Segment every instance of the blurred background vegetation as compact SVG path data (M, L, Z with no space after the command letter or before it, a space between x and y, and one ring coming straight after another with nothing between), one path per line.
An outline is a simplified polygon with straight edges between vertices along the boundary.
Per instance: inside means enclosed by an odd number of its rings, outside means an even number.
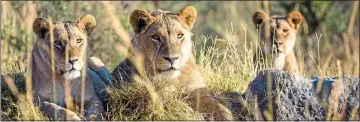
M238 47L250 46L252 42L256 41L256 31L251 19L252 14L258 10L263 10L270 15L278 14L285 15L294 10L299 10L303 15L305 20L298 35L295 50L301 70L303 71L304 75L311 76L319 75L321 71L337 70L335 63L337 59L342 60L343 73L359 75L359 29L358 2L354 1L299 1L295 2L275 1L191 1L187 2L167 1L118 1L106 2L84 1L2 1L1 40L1 49L2 73L8 73L15 68L7 69L11 65L18 65L20 70L25 70L27 66L18 64L26 64L29 60L29 54L35 39L31 26L33 21L37 17L49 17L55 21L75 21L80 17L88 13L94 15L97 20L97 26L91 36L90 49L90 55L99 57L111 70L120 62L124 59L123 54L113 51L117 46L122 45L124 40L131 38L132 30L129 21L129 14L136 9L142 9L152 12L158 9L167 10L175 13L179 11L183 8L190 5L194 6L198 12L198 18L192 31L194 33L193 40L196 42L203 41L203 37L210 38L215 41L208 41L207 45L211 46L218 40L233 40ZM110 15L115 15L115 19L120 25L124 35L119 36L115 30L119 25L114 25L113 19ZM219 47L226 46L225 41L215 44Z
M152 12L160 9L177 13L183 8L190 5L195 7L198 12L198 18L192 30L195 47L201 72L207 81L207 86L211 92L218 93L228 91L240 91L244 90L255 75L254 70L249 70L248 66L252 63L252 54L255 49L255 42L257 38L256 30L251 18L254 12L261 9L270 15L285 15L294 10L300 11L305 19L297 35L295 50L296 55L300 68L301 74L307 77L318 76L336 76L339 68L344 74L355 75L359 76L359 1L353 1L234 1L119 1L113 1L109 2L103 1L1 1L1 75L6 75L11 74L14 78L15 84L24 81L24 77L17 78L17 76L23 74L27 71L32 47L36 39L32 30L32 24L34 19L38 17L50 18L54 21L75 21L85 14L92 14L97 19L97 26L90 37L89 50L89 56L95 56L100 58L111 71L125 58L126 48L125 43L131 39L133 34L131 26L129 22L129 16L132 11L136 9L142 9ZM231 54L231 61L220 65L212 64L213 60L207 60L201 59L201 56L205 56L217 58L214 53L223 56L234 52L238 54ZM3 111L3 105L13 104L3 102L3 94L11 92L2 90L2 100L1 107ZM10 115L2 115L9 113L13 114L16 109L5 109L9 112L3 112L1 117ZM341 68L336 65L336 61L341 61ZM29 120L25 118L18 118L18 120ZM225 53L221 54L223 49ZM119 110L114 109L116 113ZM39 119L34 116L33 119ZM3 79L2 84L1 88L3 88ZM235 51L227 51L230 49ZM216 60L220 62L224 60ZM25 89L21 87L18 89Z

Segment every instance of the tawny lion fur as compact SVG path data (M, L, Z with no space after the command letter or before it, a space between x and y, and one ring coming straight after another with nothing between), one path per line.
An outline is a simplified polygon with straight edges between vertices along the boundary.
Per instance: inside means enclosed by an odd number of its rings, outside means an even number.
M130 22L135 34L131 46L133 53L130 49L127 58L114 69L113 76L116 82L127 82L131 81L134 74L141 74L141 72L146 72L149 77L154 81L159 80L164 80L177 81L181 83L181 85L175 88L183 90L190 96L189 100L192 108L201 112L206 113L213 114L215 120L232 120L233 118L231 112L224 106L217 101L208 91L204 81L197 67L195 58L192 52L193 48L191 38L192 33L190 31L192 28L197 16L196 9L190 6L183 9L177 14L159 10L151 14L143 10L134 10L130 17ZM144 71L139 71L133 61L141 61L139 57L143 57Z
M33 24L33 30L37 36L37 39L32 52L32 82L34 90L34 103L39 106L41 111L52 120L78 120L82 119L73 110L76 104L79 108L81 103L82 75L82 71L88 69L84 65L85 55L88 39L88 35L96 26L95 18L91 15L84 15L76 23L68 21L64 22L58 22L50 23L46 18L36 18ZM85 89L84 96L85 118L87 120L101 120L104 111L103 104L95 93L93 84L89 76L85 75ZM90 67L97 67L94 61L100 61L93 58L90 62ZM54 71L52 75L52 65L53 63ZM53 48L53 58L51 53ZM50 60L54 58L54 63ZM53 43L50 42L53 38Z
M258 49L260 53L254 55L254 63L257 64L266 60L265 56L270 53L273 53L274 57L272 57L272 64L273 68L280 69L291 72L298 72L298 65L296 59L295 54L293 50L295 43L296 39L296 35L300 27L303 18L300 12L294 11L285 16L274 15L270 17L264 11L258 11L253 14L252 20L261 34L260 48ZM273 43L275 45L275 49L272 48ZM267 38L266 35L270 35Z

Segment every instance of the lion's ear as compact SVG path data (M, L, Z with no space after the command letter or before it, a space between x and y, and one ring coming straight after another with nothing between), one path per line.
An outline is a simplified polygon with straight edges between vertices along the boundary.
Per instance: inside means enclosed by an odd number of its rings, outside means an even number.
M145 29L149 26L152 21L152 17L148 12L144 10L138 10L140 9L136 10L135 10L131 13L130 18L130 22L132 26L134 32L137 33L138 33Z
M180 21L181 22L185 24L190 29L192 28L194 23L195 23L197 16L197 12L195 8L191 6L189 6L181 10L178 14L178 18Z
M95 17L89 14L87 14L83 16L77 21L77 26L83 28L84 28L88 35L89 34L90 34L96 26L96 22Z
M49 31L50 25L49 26L49 21L45 18L36 18L33 23L32 27L34 32L35 32L39 39L40 38L44 38L46 33L50 32Z
M252 17L252 20L255 25L261 25L262 24L269 19L269 17L265 12L261 11L258 11L254 13Z
M287 22L291 25L291 27L295 28L296 30L299 29L300 25L301 25L302 19L303 18L301 13L297 11L292 11L294 12L289 13L286 17Z

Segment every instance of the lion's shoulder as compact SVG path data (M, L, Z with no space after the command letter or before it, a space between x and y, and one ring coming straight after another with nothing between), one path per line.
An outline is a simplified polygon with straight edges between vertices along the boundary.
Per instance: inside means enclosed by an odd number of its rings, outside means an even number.
M133 75L138 73L137 69L136 68L133 63L132 63L127 59L126 59L123 61L117 66L116 67L113 71L112 73L113 79L114 82L115 80L115 83L129 82L133 79L132 78Z

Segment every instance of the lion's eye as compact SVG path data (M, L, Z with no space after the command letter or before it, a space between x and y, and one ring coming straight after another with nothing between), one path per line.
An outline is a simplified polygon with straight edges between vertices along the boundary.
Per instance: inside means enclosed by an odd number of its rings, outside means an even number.
M288 32L288 29L283 29L283 33L284 31L285 33Z
M82 39L77 39L76 42L78 43L80 43L84 40Z
M182 38L184 34L178 34L177 37L177 39L181 39Z
M159 41L160 39L161 38L157 35L153 35L155 36L152 36L152 39Z
M160 42L160 37L158 35L155 35L151 36L152 40L157 44L161 43Z
M55 43L53 44L57 45L61 45L61 41L57 40L53 42Z

